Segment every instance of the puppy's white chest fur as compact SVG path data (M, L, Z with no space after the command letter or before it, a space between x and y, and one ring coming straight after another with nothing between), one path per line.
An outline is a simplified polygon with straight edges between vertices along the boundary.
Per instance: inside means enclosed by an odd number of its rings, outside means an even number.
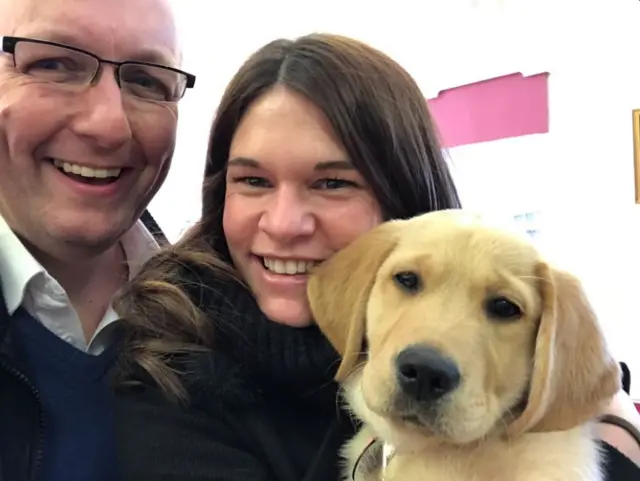
M517 441L510 443L500 440L488 440L474 447L456 447L448 445L429 445L418 451L407 453L396 453L390 460L385 470L371 470L368 475L360 475L360 481L599 481L603 479L599 465L600 453L598 447L591 434L591 426L583 426L572 430L559 432L526 434ZM351 460L348 474L345 478L351 480L354 456L365 445L371 434L370 428L366 427L345 448L344 455Z

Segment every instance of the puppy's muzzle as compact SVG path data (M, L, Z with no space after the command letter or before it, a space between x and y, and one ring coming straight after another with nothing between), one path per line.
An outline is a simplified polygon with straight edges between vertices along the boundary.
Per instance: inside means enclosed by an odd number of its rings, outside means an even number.
M415 345L406 348L398 354L395 361L396 375L398 385L403 395L420 404L425 404L429 405L439 400L456 389L459 385L461 380L461 374L455 362L436 349L427 346Z

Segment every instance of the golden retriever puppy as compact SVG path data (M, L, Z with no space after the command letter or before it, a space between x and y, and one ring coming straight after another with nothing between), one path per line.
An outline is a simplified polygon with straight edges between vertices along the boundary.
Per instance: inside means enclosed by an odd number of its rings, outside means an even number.
M336 377L342 384L344 396L352 411L364 424L362 431L345 447L345 479L382 479L392 481L601 481L600 456L592 431L592 422L620 388L619 367L608 351L601 330L578 280L546 263L527 239L489 225L478 216L458 209L425 214L409 220L390 221L371 231L318 267L310 279L308 290L311 308L318 325L343 357ZM373 438L394 452L383 470L379 464L364 470L355 465Z

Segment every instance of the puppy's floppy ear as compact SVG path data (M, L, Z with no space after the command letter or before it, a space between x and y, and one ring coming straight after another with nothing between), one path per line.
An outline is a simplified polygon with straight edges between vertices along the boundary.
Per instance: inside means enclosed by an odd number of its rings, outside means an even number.
M342 357L335 379L341 382L348 376L362 355L366 326L366 310L370 292L374 284L378 270L386 258L395 247L403 221L391 221L384 223L363 235L316 268L310 277L307 290L312 314L316 323Z
M610 400L620 389L620 377L619 366L610 353L594 312L578 279L564 272L553 269L546 264L541 264L538 269L543 305L543 310L536 340L532 378L526 406L522 414L510 427L511 435L517 435L527 431L539 432L570 429L586 422L602 413Z

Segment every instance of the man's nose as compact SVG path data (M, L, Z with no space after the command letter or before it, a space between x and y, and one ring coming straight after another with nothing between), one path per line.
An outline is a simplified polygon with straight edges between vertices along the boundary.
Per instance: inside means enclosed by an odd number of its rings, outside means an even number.
M294 188L280 188L274 192L271 198L266 204L259 222L259 228L276 240L283 243L288 242L298 237L312 234L315 229L315 217L307 199Z
M106 67L98 81L83 92L78 94L82 96L80 110L73 125L73 129L77 135L88 139L98 148L104 150L116 150L132 138L132 133L130 123L124 107L122 93L110 68Z

